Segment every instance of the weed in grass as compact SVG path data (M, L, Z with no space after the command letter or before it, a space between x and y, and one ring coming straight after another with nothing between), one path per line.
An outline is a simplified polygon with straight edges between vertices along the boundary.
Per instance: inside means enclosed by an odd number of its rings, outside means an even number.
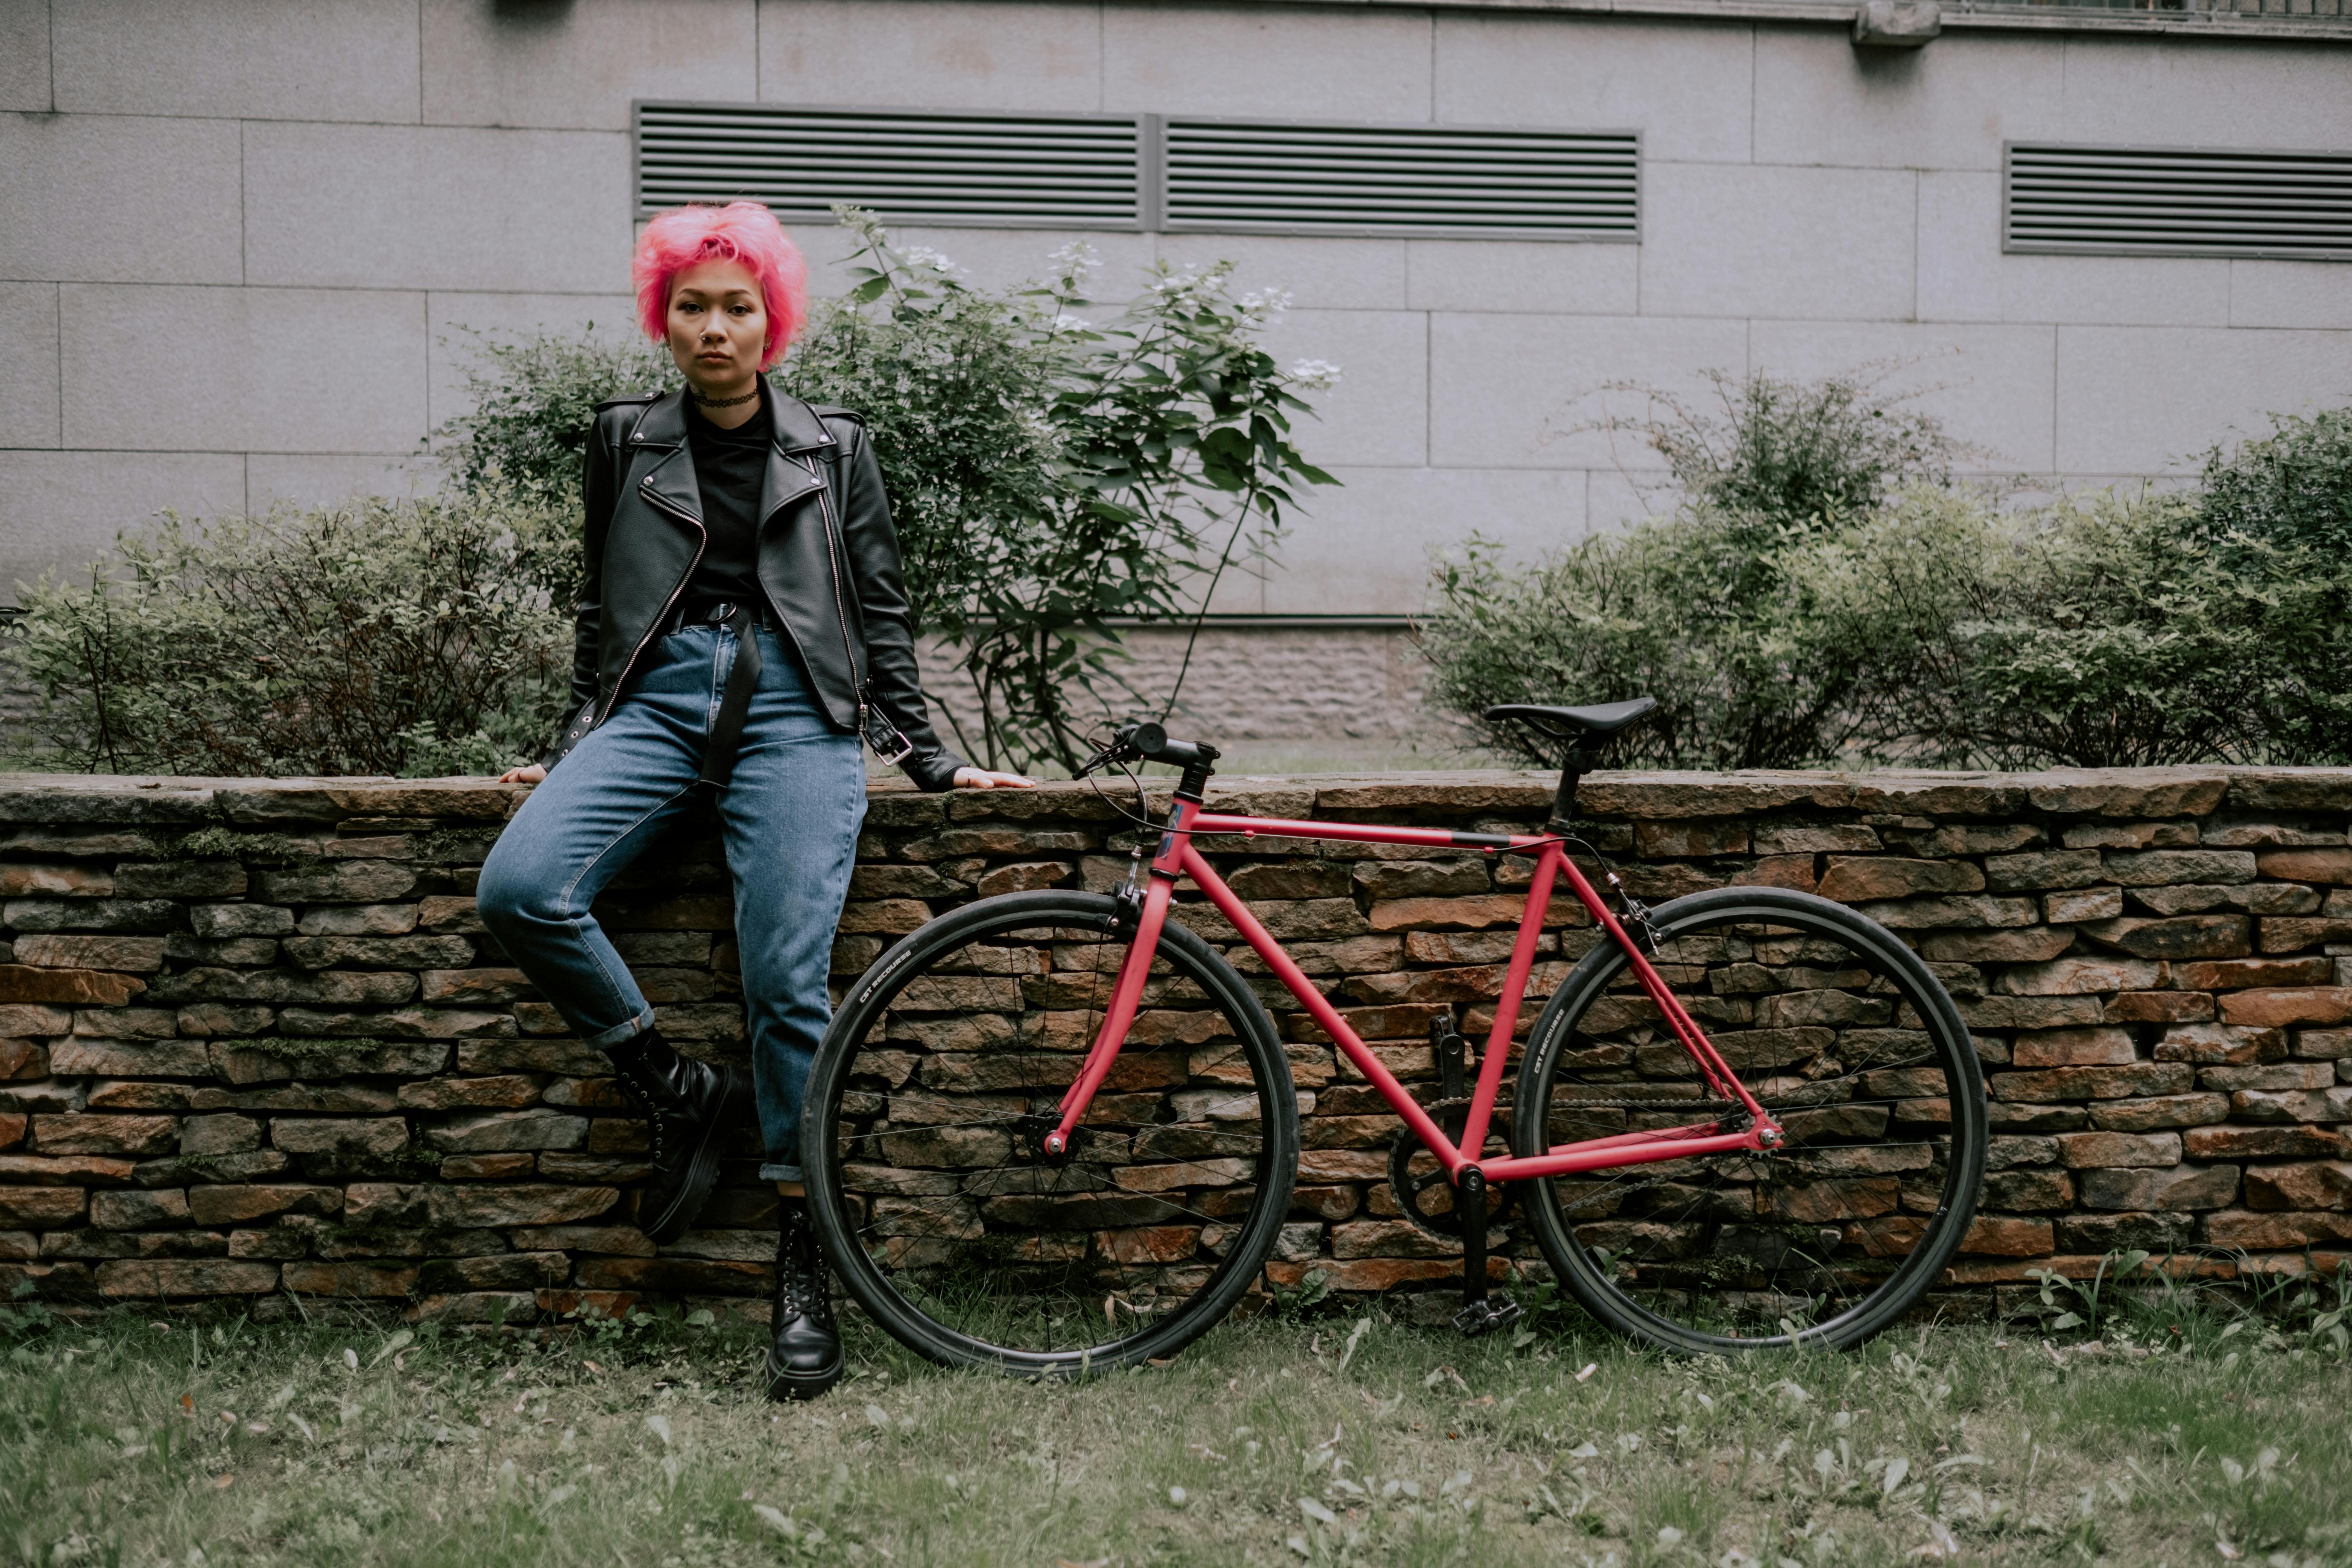
M2103 1298L2112 1304L2106 1287L2111 1283L2118 1285L2138 1273L2152 1255L2144 1249L2136 1249L2119 1255L2112 1253L2103 1256L2089 1280L2077 1279L2051 1269L2031 1269L2027 1276L2038 1283L2040 1299L2044 1308L2055 1310L2045 1325L2055 1332L2082 1326L2095 1337L2099 1330ZM2060 1309L2059 1297L2073 1296L2083 1310Z

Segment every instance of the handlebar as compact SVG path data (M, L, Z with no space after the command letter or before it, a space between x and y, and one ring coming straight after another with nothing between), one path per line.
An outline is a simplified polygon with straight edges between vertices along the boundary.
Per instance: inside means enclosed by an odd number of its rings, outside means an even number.
M1109 744L1096 752L1077 772L1076 777L1085 778L1104 766L1132 761L1159 761L1187 769L1204 767L1221 755L1219 749L1211 744L1171 739L1162 725L1155 721L1141 721L1117 729Z

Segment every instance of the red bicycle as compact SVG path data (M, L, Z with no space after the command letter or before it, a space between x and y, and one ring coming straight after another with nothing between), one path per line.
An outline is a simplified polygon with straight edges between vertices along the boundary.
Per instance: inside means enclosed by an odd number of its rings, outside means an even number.
M1648 699L1594 708L1501 707L1486 717L1528 723L1568 747L1552 819L1536 835L1223 816L1203 807L1217 751L1143 723L1122 730L1084 772L1149 759L1182 769L1156 844L1116 893L1048 890L986 898L933 920L885 952L845 998L814 1064L804 1116L803 1162L819 1232L848 1291L889 1332L926 1357L1035 1376L1165 1359L1221 1319L1261 1276L1300 1199L1299 1252L1357 1202L1352 1186L1297 1191L1302 1100L1295 1068L1357 1134L1379 1105L1402 1121L1369 1205L1463 1252L1465 1332L1508 1323L1520 1308L1489 1290L1490 1228L1516 1194L1558 1282L1593 1316L1624 1332L1682 1352L1855 1344L1913 1310L1957 1251L1977 1204L1989 1136L1982 1079L1967 1029L1937 976L1887 929L1832 901L1783 888L1727 887L1646 908L1604 869L1622 912L1613 911L1575 860L1574 795L1605 739L1655 706ZM1454 933L1421 950L1427 966L1375 977L1386 994L1493 1009L1468 1095L1461 1037L1441 1017L1429 1050L1367 1046L1311 975L1339 970L1326 942L1287 952L1241 896L1255 885L1288 900L1347 892L1348 861L1266 860L1308 841L1532 858L1516 934ZM1284 1044L1258 993L1278 984L1321 1033ZM1504 1137L1500 1097L1528 999L1550 989L1521 1052ZM1209 855L1244 858L1229 883ZM1551 911L1562 879L1580 908ZM1419 1100L1390 1063L1426 1084Z

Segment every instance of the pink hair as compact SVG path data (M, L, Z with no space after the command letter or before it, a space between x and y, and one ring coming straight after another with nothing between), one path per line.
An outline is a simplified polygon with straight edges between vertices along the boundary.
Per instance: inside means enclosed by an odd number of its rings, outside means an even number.
M752 272L762 293L768 319L761 370L767 370L780 358L806 317L807 270L804 259L766 205L740 200L719 208L697 204L662 213L647 225L637 244L632 268L642 328L656 343L667 341L667 316L671 293L678 274L699 262L720 258L739 261Z

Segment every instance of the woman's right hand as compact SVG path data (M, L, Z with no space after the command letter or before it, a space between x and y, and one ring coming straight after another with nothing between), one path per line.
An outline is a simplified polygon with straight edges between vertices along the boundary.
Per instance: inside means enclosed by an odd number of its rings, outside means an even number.
M520 783L533 784L543 781L547 773L546 768L537 763L509 769L499 776L498 782L504 784Z

